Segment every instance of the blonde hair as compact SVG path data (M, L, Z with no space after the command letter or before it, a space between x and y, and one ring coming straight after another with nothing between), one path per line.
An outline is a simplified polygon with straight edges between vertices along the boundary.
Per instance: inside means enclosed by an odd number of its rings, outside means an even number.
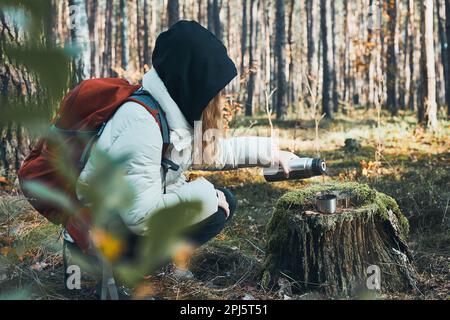
M219 140L223 135L224 126L223 119L224 106L225 100L221 91L209 103L202 113L202 131L203 139L202 143L203 151L203 164L210 165L214 165L219 154Z

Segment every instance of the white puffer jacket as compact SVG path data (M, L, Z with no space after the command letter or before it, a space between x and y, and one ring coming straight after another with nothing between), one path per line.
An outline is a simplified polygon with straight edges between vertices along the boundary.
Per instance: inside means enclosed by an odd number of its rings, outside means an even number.
M145 221L157 210L180 202L198 200L203 204L203 209L201 214L195 222L203 220L218 210L218 201L214 185L202 178L187 183L183 173L192 166L192 157L180 156L192 147L193 135L193 130L187 122L156 72L153 68L144 76L143 86L160 104L166 114L170 130L171 144L165 156L181 166L177 172L169 170L166 177L166 191L164 195L162 181L163 171L161 167L162 137L159 127L155 120L145 108L135 102L128 102L121 106L115 114L108 122L96 145L114 157L126 154L131 156L125 165L126 174L125 179L135 190L136 197L132 209L123 216L124 221L134 233L142 235L146 232ZM268 138L248 137L238 137L222 140L220 144L220 156L218 161L221 167L236 168L252 159L254 163L270 163L276 146L272 145L272 140ZM95 170L93 161L89 159L78 180L78 186L87 183L89 177ZM79 190L78 195L83 202L83 196Z

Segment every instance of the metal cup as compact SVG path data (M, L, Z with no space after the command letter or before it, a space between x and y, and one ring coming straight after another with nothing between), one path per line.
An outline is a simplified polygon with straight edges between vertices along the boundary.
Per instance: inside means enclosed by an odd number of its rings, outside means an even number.
M332 214L336 212L337 198L337 196L333 194L323 194L325 195L321 195L316 198L316 206L317 210L321 213L328 214Z

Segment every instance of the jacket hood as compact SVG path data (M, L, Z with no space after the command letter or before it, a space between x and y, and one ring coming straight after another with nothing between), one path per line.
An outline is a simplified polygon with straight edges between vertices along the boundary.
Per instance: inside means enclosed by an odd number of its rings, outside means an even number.
M228 55L225 46L209 31L194 21L179 21L168 30L160 34L157 38L152 58L152 63L170 95L190 125L194 126L194 121L200 120L203 111L211 100L237 75L236 67Z

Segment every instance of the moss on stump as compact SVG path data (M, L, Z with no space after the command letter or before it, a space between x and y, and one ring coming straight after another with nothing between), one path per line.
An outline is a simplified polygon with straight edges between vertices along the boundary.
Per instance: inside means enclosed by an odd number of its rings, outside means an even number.
M263 279L263 285L270 286L276 284L281 275L294 283L293 289L299 292L317 290L329 296L352 296L365 289L367 279L372 273L368 273L367 268L373 264L380 268L380 280L381 290L385 292L407 291L415 287L416 272L411 262L411 255L405 240L409 230L408 221L401 212L394 199L363 184L351 183L335 183L314 186L287 193L278 200L274 213L267 226L267 243ZM333 214L320 214L315 210L315 197L322 192L338 195L338 210Z

